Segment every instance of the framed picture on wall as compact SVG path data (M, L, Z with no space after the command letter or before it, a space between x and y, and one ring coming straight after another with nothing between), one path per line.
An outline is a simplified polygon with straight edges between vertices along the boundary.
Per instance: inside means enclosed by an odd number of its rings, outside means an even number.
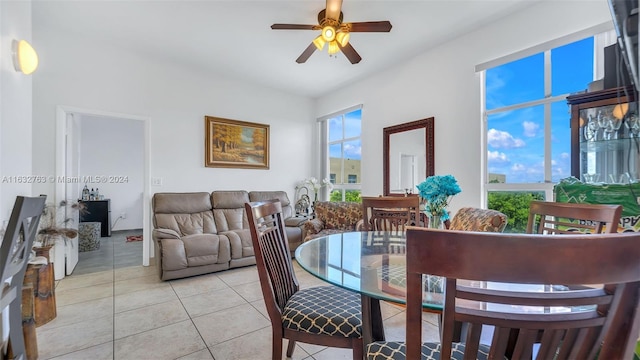
M269 125L227 119L209 116L205 116L205 167L242 168L269 169Z

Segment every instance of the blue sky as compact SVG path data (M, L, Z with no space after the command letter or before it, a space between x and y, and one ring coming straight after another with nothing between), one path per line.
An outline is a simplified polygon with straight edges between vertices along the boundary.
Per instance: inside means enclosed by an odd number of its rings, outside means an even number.
M536 183L544 181L544 105L540 105L493 114L488 117L488 166L490 174L505 174L507 183ZM544 98L544 54L540 53L535 55L496 67L486 71L486 102L487 110L498 109L502 107ZM551 86L553 96L576 92L585 90L593 79L593 37L551 50L552 69ZM566 100L551 104L552 140L552 181L556 182L563 178L570 176L570 114Z
M344 137L343 134L343 117L339 116L329 119L329 142L358 136L358 139L353 141L344 142L344 158L361 160L361 142L360 138L361 132L361 109L358 109L344 115ZM329 148L330 157L342 157L340 144L333 144Z

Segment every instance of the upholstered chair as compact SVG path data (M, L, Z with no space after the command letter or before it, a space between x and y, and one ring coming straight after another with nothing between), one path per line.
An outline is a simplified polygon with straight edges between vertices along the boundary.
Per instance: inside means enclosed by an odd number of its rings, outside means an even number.
M507 224L507 215L495 210L469 207L465 207L460 209L454 216L451 221L449 228L451 230L477 231L486 232L503 232Z
M362 205L356 202L341 202L319 201L314 203L314 208L315 218L306 222L304 226L304 241L318 237L337 233L360 230L363 222Z

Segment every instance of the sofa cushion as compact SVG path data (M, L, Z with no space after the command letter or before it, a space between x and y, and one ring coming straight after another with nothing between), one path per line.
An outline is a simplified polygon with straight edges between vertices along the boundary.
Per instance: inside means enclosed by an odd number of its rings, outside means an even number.
M333 229L349 231L355 230L357 222L363 218L362 211L362 206L360 203L352 202L335 202L321 201L315 203L315 212L316 218L322 221L324 225L324 229Z
M209 193L203 192L196 192L192 193L156 193L153 197L153 210L154 214L163 213L171 214L180 213L194 213L206 211L212 209L212 206Z
M243 190L237 191L215 191L211 193L211 201L213 209L244 209L244 204L249 201L249 197L248 192Z
M229 240L231 251L231 258L236 259L253 256L255 256L251 236L250 229L237 229L235 230L222 232L221 235L227 236Z
M295 215L295 213L290 201L288 195L285 191L253 191L249 193L249 198L251 202L270 200L274 199L280 201L282 208L283 218L287 219Z
M221 242L228 242L228 240L218 235L208 234L199 234L197 235L189 235L182 238L184 245L188 266L196 266L207 265L217 263L224 263L230 261L230 255L228 250L228 246L221 246Z
M171 229L181 235L187 235L207 233L217 234L216 225L213 220L212 207L210 195L204 192L198 192L196 193L156 193L153 197L153 220L155 228Z

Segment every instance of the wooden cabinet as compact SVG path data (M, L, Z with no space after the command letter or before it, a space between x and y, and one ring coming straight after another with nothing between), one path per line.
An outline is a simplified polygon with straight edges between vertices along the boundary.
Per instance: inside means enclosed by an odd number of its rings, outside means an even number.
M623 87L568 96L567 101L571 108L571 175L587 183L626 183L638 181L640 174L639 158L640 150L640 122L634 87Z
M79 202L85 205L85 211L81 212L79 222L101 222L101 237L111 237L111 220L110 199L103 199L105 200L79 201Z

